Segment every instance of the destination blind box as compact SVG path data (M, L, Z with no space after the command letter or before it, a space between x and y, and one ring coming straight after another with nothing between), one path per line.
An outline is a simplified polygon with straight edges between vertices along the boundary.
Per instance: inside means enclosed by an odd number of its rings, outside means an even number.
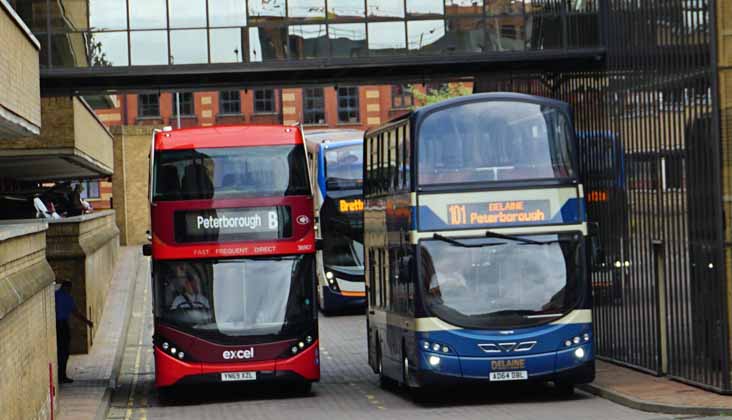
M175 213L175 241L181 243L220 241L227 242L257 240L276 240L290 237L292 233L291 212L289 206L271 206L272 207L203 209L195 210L179 211Z

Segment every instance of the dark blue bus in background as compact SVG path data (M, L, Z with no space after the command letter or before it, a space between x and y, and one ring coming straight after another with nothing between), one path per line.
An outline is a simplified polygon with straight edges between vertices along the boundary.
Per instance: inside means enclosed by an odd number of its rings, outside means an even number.
M368 307L367 322L369 363L384 384L399 382L417 394L425 387L466 382L553 382L562 393L572 393L574 385L592 381L595 374L595 354L591 305L590 260L594 252L586 216L583 189L578 177L577 144L569 106L564 102L520 94L490 93L452 99L418 109L367 132L364 137L364 237Z
M313 190L317 192L314 199L316 225L322 249L317 251L316 262L318 277L318 300L321 311L325 314L351 309L365 308L366 301L364 288L363 241L363 203L362 188L363 164L362 131L352 130L323 130L305 133Z
M596 304L621 303L623 290L622 284L628 269L629 251L628 247L629 233L628 198L626 190L626 175L625 152L621 139L613 131L579 131L577 134L578 142L580 178L585 190L588 220L592 222L603 221L599 226L597 239L603 250L600 263L593 267L592 280Z

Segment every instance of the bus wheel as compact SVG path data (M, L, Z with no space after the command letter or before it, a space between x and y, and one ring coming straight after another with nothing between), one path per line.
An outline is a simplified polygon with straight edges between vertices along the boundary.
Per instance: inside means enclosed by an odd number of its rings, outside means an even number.
M382 389L392 389L396 386L396 381L395 381L384 374L382 357L379 343L377 340L377 351L376 349L377 355L377 372L379 376L379 384Z
M301 381L303 382L298 382L293 385L293 392L298 395L301 396L310 396L312 392L312 382L306 381Z
M575 387L573 383L559 382L555 382L554 384L556 392L563 398L568 398L573 396Z

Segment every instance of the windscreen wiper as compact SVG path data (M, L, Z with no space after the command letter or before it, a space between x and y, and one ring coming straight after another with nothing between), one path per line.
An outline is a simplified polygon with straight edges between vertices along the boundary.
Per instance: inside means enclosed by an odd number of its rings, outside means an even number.
M445 242L458 246L468 248L477 248L489 246L501 245L505 243L488 243L470 244L464 243L454 239L435 233L432 238L438 240Z
M518 242L522 242L527 244L540 245L544 245L552 242L553 241L545 242L537 241L520 237L519 236L507 235L488 230L485 235L485 237L489 237L493 238L504 239Z

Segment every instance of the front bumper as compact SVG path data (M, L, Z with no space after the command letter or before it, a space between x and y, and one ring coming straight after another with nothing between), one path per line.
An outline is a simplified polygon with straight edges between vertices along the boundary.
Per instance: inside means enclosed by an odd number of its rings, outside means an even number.
M575 347L554 352L528 355L518 355L510 357L466 357L454 355L436 354L431 352L419 351L418 356L418 366L410 370L411 381L413 385L422 386L445 385L470 382L499 383L490 381L490 372L522 370L528 372L528 379L513 382L541 382L552 381L575 384L587 383L593 381L595 376L595 362L591 344L580 345L586 354L581 360L574 356ZM523 367L506 368L496 367L504 362L517 362ZM439 356L440 363L435 366L429 363L430 356Z
M323 308L327 311L337 311L341 310L365 308L367 303L365 293L351 292L344 292L340 293L333 291L329 286L322 286L323 294Z
M305 381L314 382L320 379L319 343L317 339L312 345L293 357L266 361L235 363L212 363L188 362L174 358L156 347L154 350L156 369L155 387L163 387L188 383L221 383L221 372L257 372L257 382L261 381L276 380Z

